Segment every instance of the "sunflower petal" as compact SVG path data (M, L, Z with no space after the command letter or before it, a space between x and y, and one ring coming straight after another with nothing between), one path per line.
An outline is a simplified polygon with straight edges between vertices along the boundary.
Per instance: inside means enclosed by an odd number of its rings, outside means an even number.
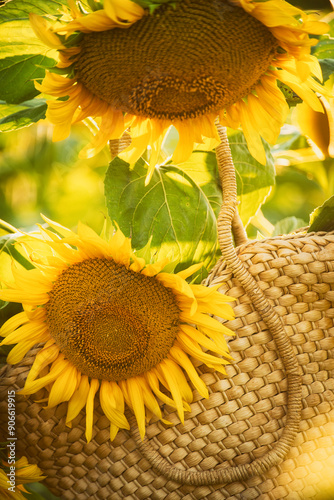
M137 422L141 438L143 441L145 434L145 409L143 393L141 384L137 377L130 377L126 382L130 403L135 415Z
M188 357L183 350L176 345L174 345L170 350L169 355L172 359L178 363L187 373L189 378L202 397L207 398L209 397L209 393L205 384L200 378L193 365Z
M123 398L122 394L119 388L115 382L111 382L104 380L101 382L100 393L100 401L102 409L109 420L113 424L119 428L129 429L130 427L125 417L124 413L119 410L119 407L122 406L122 402L117 404L116 398ZM124 402L123 405L124 408Z
M99 387L99 382L98 380L93 378L90 383L90 386L89 391L87 396L86 407L86 432L85 434L87 442L90 442L92 438L93 422L94 405L94 401L95 395Z
M68 401L72 396L77 386L77 370L73 365L68 364L68 365L54 382L50 391L49 396L48 403L48 407L51 408L65 401Z
M70 422L79 414L81 410L86 404L90 388L88 377L84 374L81 378L79 385L76 390L73 394L68 403L68 406L66 420L66 425Z

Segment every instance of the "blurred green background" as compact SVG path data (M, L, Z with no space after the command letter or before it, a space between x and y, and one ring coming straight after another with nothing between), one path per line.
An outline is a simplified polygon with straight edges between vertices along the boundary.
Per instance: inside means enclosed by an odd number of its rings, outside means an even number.
M107 213L104 194L104 178L110 159L109 152L107 147L95 157L87 160L78 160L78 153L88 140L89 132L84 125L73 126L70 137L62 142L52 143L52 127L44 122L16 131L0 133L0 218L18 228L31 229L37 222L41 222L40 213L69 227L75 227L79 219L99 232ZM283 220L292 217L299 219L291 229L308 224L310 213L327 199L334 194L334 159L330 157L319 159L309 145L306 139L297 128L287 124L283 130L279 143L272 150L275 159L276 175L276 183L261 209L263 214L273 226ZM251 237L257 236L251 224L247 230ZM271 225L263 235L269 236Z

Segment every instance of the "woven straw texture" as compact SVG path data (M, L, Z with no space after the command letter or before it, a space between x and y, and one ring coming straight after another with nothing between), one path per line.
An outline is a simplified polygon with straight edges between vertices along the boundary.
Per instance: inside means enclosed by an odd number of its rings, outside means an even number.
M190 486L171 481L154 471L150 462L141 454L136 431L120 431L113 443L109 441L109 423L100 408L96 406L93 439L88 445L85 440L85 415L80 413L70 429L65 426L66 405L62 404L55 409L43 410L43 404L35 402L42 393L28 399L17 395L17 415L16 426L18 455L26 455L31 462L36 462L47 476L45 482L52 492L66 500L103 499L114 500L121 499L184 500L199 499L218 500L224 498L233 500L270 499L303 499L324 500L334 497L334 334L334 234L321 233L271 238L238 247L238 255L282 320L292 343L302 374L302 407L300 429L293 445L282 463L270 469L266 474L230 484L209 486ZM159 422L152 422L146 427L149 444L175 468L202 471L250 463L270 449L281 435L285 422L287 395L287 384L284 368L271 334L241 286L224 264L219 261L207 281L208 285L222 283L220 291L236 298L234 305L236 319L226 324L237 333L229 345L234 358L234 364L227 367L228 379L200 364L197 368L210 391L210 399L204 400L195 390L191 414L187 414L183 426L172 409L164 406L164 415L176 425L168 428ZM7 414L6 406L7 391L22 386L34 357L32 351L19 366L7 366L2 369L0 416L2 429L6 432ZM1 442L7 438L0 435Z

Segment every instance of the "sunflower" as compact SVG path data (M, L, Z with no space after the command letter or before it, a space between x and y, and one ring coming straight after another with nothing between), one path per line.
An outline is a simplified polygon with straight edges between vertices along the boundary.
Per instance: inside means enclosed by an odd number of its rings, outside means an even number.
M68 425L86 405L86 437L89 442L92 436L94 398L98 391L102 409L110 421L110 436L112 441L120 428L130 429L124 413L125 403L134 412L142 438L145 433L145 420L155 416L164 422L157 399L176 409L182 422L192 400L192 392L185 373L202 397L208 398L208 390L196 371L189 355L221 373L231 358L224 335L233 333L210 314L229 319L233 319L233 311L228 303L232 299L219 293L217 286L209 288L196 284L188 284L186 279L200 268L200 263L174 274L165 271L166 259L149 265L132 251L130 241L118 228L108 240L99 236L87 226L79 224L77 233L45 218L52 230L40 226L35 235L25 235L23 244L35 270L13 269L15 282L0 292L0 299L22 303L24 310L7 321L0 331L4 338L2 345L16 344L11 350L7 359L8 364L17 364L35 344L42 344L20 394L33 394L43 388L48 388L48 407L53 407L68 400L67 421Z
M195 145L207 140L218 141L215 122L218 117L222 125L236 129L242 127L251 154L261 163L266 163L261 136L271 144L275 143L289 110L286 100L276 81L281 82L317 111L323 111L315 92L325 93L324 87L312 77L323 80L318 60L309 51L318 40L309 38L309 34L324 34L329 26L282 0L165 0L158 8L144 9L138 4L157 4L152 1L106 0L96 3L96 10L90 14L78 9L73 1L68 1L72 11L62 18L61 25L52 26L37 15L30 15L33 30L45 43L59 51L59 63L56 69L48 71L42 83L35 83L38 90L58 99L48 102L47 118L54 124L54 140L61 140L69 135L71 123L95 117L98 121L95 138L81 152L81 157L91 157L103 148L107 141L120 138L126 130L130 132L132 142L121 156L131 163L137 160L149 145L150 161L148 180L157 162L162 142L172 124L177 130L180 137L172 158L176 163L185 161L190 155Z
M0 496L2 500L27 500L23 493L30 493L24 488L24 484L41 481L46 476L42 476L41 471L37 465L28 463L26 457L22 457L13 464L5 463L0 469Z

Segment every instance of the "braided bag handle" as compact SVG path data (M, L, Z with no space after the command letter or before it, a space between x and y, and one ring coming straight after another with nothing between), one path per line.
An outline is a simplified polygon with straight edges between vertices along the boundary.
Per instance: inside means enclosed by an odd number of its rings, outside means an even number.
M253 461L252 463L206 471L197 471L183 470L173 466L155 449L146 437L142 442L134 417L131 417L132 435L138 448L154 469L166 478L179 483L196 486L205 485L225 484L246 480L253 476L261 475L282 461L291 447L298 432L301 415L301 406L302 384L299 366L289 338L279 317L272 307L255 280L241 262L234 249L231 228L239 243L245 241L245 235L236 210L237 204L237 191L235 171L225 127L217 125L219 135L221 142L216 148L216 152L219 174L224 195L222 205L217 222L219 243L223 259L243 287L272 334L276 344L277 350L282 359L285 368L288 386L288 395L286 424L279 439L271 449L261 457Z

